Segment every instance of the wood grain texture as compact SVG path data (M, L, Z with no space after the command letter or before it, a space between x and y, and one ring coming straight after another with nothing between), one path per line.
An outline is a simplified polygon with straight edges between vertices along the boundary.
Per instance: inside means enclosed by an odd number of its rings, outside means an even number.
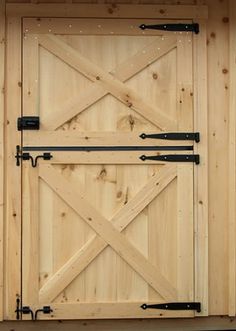
M137 112L142 116L150 121L162 130L174 130L176 127L176 122L162 111L157 105L153 107L142 99L137 92L127 86L122 82L109 73L108 73L84 57L71 47L57 37L50 35L39 35L39 42L42 46L89 79L94 83L101 87L131 109L135 110ZM101 95L95 97L100 100Z
M4 139L4 103L5 81L5 1L1 0L0 3L0 60L1 58L0 67L0 184L0 242L0 299L0 322L3 318L3 260L3 244L4 236L3 232L4 228L3 229L4 219L4 203L5 199L4 194Z
M176 289L161 275L161 271L149 264L148 262L141 253L137 250L121 235L118 232L112 224L108 221L86 201L83 195L79 195L75 187L73 188L71 183L68 182L54 170L51 165L41 167L39 173L40 177L48 183L52 189L68 203L95 231L102 239L106 242L129 264L159 293L167 300L171 300L176 299Z
M142 17L159 19L157 18L179 19L207 18L208 14L207 6L192 6L184 5L180 8L179 6L165 5L139 5L139 10L134 10L133 5L127 4L116 5L116 6L100 4L75 4L71 5L65 4L57 4L57 6L50 4L20 4L16 6L12 4L7 4L7 15L12 16L17 15L27 17L90 17L117 18L122 17L127 18L135 18Z
M194 37L194 90L194 106L196 110L194 120L194 130L201 133L201 143L194 146L195 153L199 153L201 156L201 163L199 167L195 167L194 172L194 191L195 239L195 299L201 301L203 306L201 314L204 315L208 315L208 267L208 214L209 210L208 199L208 114L207 107L208 103L207 78L207 65L206 32L206 21L200 21L201 29L201 34L198 38Z
M39 294L41 302L50 302L85 268L89 265L89 263L105 249L108 245L102 239L97 236L86 243L79 251L74 254L68 262L52 276L41 289ZM111 221L119 231L121 231L126 228L135 217L159 194L163 191L170 182L176 177L176 173L172 171L172 167L169 169L163 169L146 184L124 207L115 214ZM155 186L158 181L159 185Z
M147 63L152 64L156 60L164 55L173 49L176 45L176 38L167 38L166 40L161 42L157 40L138 52L123 63L119 64L120 65L109 73L114 77L118 79L122 82L126 81L142 70L143 70ZM79 96L66 101L64 104L59 107L56 114L49 114L44 120L43 124L46 129L54 130L61 126L67 121L81 112L88 108L108 94L108 92L99 86L93 86L87 89L83 95L83 97ZM160 49L157 53L156 49Z
M130 319L118 320L98 320L56 321L38 321L37 323L29 321L25 322L10 322L5 321L1 323L1 331L17 330L18 331L41 331L42 329L46 331L64 331L65 329L69 331L77 331L78 329L82 331L94 331L95 328L98 331L118 331L122 330L127 331L142 331L146 329L150 331L191 331L227 330L235 330L236 326L236 321L226 317L201 317L193 319L192 318L170 319L138 319L134 320Z
M6 86L7 91L6 98L6 146L6 196L5 233L6 237L5 256L5 277L4 279L6 288L5 295L5 310L4 319L15 319L15 315L14 308L16 304L16 298L20 296L21 290L21 275L19 271L21 268L21 167L16 167L15 155L16 149L16 144L21 145L21 135L16 129L16 120L21 114L21 31L21 22L20 18L8 18L7 23L7 60L6 71L7 75Z
M229 184L229 199L228 203L229 213L229 236L228 240L229 244L229 300L228 312L229 316L235 316L236 310L236 251L236 247L235 243L236 239L236 172L236 116L235 112L236 106L236 2L231 0L230 0L229 4L230 14L230 33L229 37L230 65L230 82L229 89L230 87L229 112Z
M229 83L229 69L228 34L229 30L228 17L229 13L228 8L228 1L219 2L215 7L215 1L209 0L207 3L209 7L209 19L207 23L208 57L208 117L209 125L208 129L209 149L209 173L208 177L209 187L209 195L210 199L209 204L209 253L210 257L209 264L209 315L228 314L228 228L228 184L229 182L227 161L229 156L228 151L228 135Z

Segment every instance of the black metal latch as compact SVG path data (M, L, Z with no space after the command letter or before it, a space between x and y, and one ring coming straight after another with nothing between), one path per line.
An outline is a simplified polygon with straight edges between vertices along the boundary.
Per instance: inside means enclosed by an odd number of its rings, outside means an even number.
M51 153L44 153L41 155L36 156L35 159L29 154L31 153L26 152L22 153L18 144L16 147L16 156L15 154L16 161L16 165L19 166L20 166L20 160L31 160L32 167L36 167L37 166L37 162L39 158L42 158L44 160L50 160L53 156L52 157Z
M139 307L145 310L148 309L152 309L171 310L194 310L198 312L199 314L201 311L201 303L199 302L174 302L170 303L152 304L145 304L145 303Z
M138 27L143 30L148 29L158 30L171 31L189 32L193 32L196 34L200 33L199 32L199 25L200 24L196 23L189 24L181 23L173 24L162 24L150 25L142 24Z
M35 116L21 116L23 117L19 117L17 121L17 127L18 131L27 130L39 130L40 128L40 121L39 117Z
M32 310L31 310L29 306L26 306L20 307L20 300L21 299L17 298L16 303L16 309L15 311L16 315L16 319L18 320L20 319L20 315L23 314L31 314L31 319L34 320L34 314Z
M15 309L16 315L16 319L19 320L21 314L31 314L31 319L33 320L37 320L38 314L40 312L42 312L44 314L49 314L53 311L50 306L43 306L43 308L41 309L37 309L34 314L33 310L28 306L23 306L21 309L20 304L20 300L21 299L17 298L16 303L16 311Z

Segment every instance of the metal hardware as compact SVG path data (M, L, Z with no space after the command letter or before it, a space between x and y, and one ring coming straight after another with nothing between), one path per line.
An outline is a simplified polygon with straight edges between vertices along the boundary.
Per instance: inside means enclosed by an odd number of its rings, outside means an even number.
M140 156L140 158L142 161L151 160L156 161L175 162L194 162L195 164L199 164L200 162L200 156L197 154L191 154L183 155L185 154L179 155L181 154L175 155L170 154L168 155L164 155L148 156L144 155Z
M145 310L150 308L153 309L173 310L196 310L199 314L201 311L201 303L199 302L173 302L175 303L170 303L152 304L144 304L139 307Z
M164 133L152 134L148 134L142 133L139 137L143 139L149 138L154 139L158 139L175 140L189 140L194 141L197 143L201 142L200 141L200 134L199 132L191 133L178 132L175 132L171 133Z
M22 116L24 117L19 117L17 121L17 127L18 131L27 130L39 130L40 128L40 118L37 116Z
M81 151L85 152L98 151L174 151L193 150L193 146L29 146L21 148L24 151Z
M35 318L33 319L37 320L38 313L41 312L44 314L50 314L52 311L53 313L53 311L50 306L45 306L41 309L37 309L35 312Z
M52 157L51 153L43 153L43 155L39 155L35 157L35 160L28 152L26 153L21 153L20 147L18 144L16 147L16 156L15 154L16 161L16 165L19 166L20 166L20 160L31 160L32 167L35 168L37 165L38 159L41 158L44 160L50 160L53 156Z
M20 304L20 300L18 297L16 300L16 311L15 309L16 315L16 319L19 320L21 316L21 314L31 314L31 319L33 320L37 320L38 313L41 312L45 314L49 314L53 311L50 306L45 306L41 309L37 309L34 314L33 310L28 306L23 306L21 309Z
M20 306L20 300L21 299L17 298L16 303L16 311L15 309L16 315L16 319L19 320L20 318L20 314L31 314L31 319L34 320L34 314L32 310L31 310L29 306L23 306L21 309Z
M171 31L191 32L193 32L196 34L200 33L199 32L199 25L198 23L188 24L178 23L180 24L164 24L150 25L142 24L138 27L143 30L148 29L160 30Z
M16 311L15 309L16 315L16 319L19 320L20 318L20 313L21 309L20 308L20 300L18 297L16 300Z

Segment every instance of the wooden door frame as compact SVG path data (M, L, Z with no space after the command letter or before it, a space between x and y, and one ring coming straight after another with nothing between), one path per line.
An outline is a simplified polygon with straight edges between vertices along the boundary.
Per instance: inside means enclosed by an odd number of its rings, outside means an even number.
M1 58L0 65L0 184L0 242L0 299L0 321L4 320L3 319L3 237L4 209L3 204L4 206L4 184L3 186L4 178L4 120L4 95L5 73L5 0L0 0L0 60Z
M206 62L207 58L206 45L206 20L208 16L208 6L196 5L151 5L77 4L24 4L14 4L8 3L6 7L7 33L7 47L6 56L7 60L6 71L6 119L7 123L6 128L5 162L6 170L6 200L5 259L5 269L4 273L5 285L5 302L4 319L15 319L14 309L17 297L21 295L21 168L15 166L15 153L16 145L21 144L21 134L16 129L16 119L21 116L22 58L22 19L28 17L56 17L79 18L83 17L98 18L137 18L141 17L161 19L165 18L172 19L192 19L200 23L200 34L194 36L193 61L194 71L194 107L195 111L194 120L194 130L201 132L201 142L195 146L196 150L201 156L201 164L194 167L195 175L194 195L195 241L195 301L202 301L202 316L208 315L208 159L207 161L208 151L207 131L208 127L207 110L207 73Z
M228 210L229 211L228 218L228 230L229 268L228 273L229 277L228 280L229 284L228 289L228 295L229 299L228 306L228 312L229 316L236 316L236 259L236 242L235 244L236 236L236 209L235 205L236 197L236 173L235 175L236 167L236 112L235 114L236 102L235 92L236 84L236 65L235 61L236 55L236 23L235 25L236 17L236 5L235 1L231 0L229 1L230 8L230 28L229 33L230 61L230 88L229 111L229 158L228 162L229 166L229 181L228 185L229 189Z

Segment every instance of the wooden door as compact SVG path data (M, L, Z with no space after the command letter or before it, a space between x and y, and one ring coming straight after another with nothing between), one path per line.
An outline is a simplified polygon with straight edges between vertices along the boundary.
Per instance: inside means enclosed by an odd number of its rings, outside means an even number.
M143 303L194 302L193 183L195 165L191 162L168 162L140 159L140 155L193 154L193 141L139 138L141 133L193 132L192 33L178 33L139 29L140 24L157 24L152 20L118 19L25 19L23 26L24 31L23 48L23 116L40 116L40 130L22 130L22 144L24 152L29 152L33 158L48 151L53 157L49 160L38 159L37 167L32 167L31 160L23 161L22 202L23 217L22 242L22 305L30 306L33 311L49 305L53 311L49 314L38 313L38 319L189 317L196 315L193 310L141 309ZM78 150L78 147L111 147L110 150ZM167 151L172 146L180 146L181 151ZM158 146L165 150L153 150ZM126 146L132 147L128 152Z

